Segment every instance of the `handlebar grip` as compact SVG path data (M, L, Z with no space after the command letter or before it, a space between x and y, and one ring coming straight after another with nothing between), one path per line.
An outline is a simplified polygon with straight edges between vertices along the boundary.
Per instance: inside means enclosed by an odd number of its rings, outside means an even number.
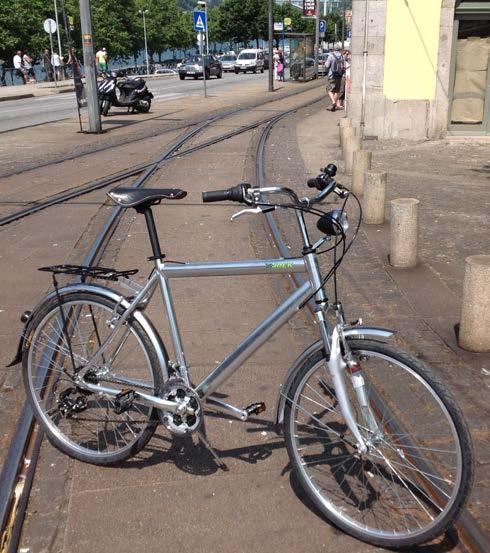
M246 190L250 185L243 183L230 188L222 190L210 191L202 193L202 199L204 203L216 202L223 201L233 201L237 202L244 203L244 194Z

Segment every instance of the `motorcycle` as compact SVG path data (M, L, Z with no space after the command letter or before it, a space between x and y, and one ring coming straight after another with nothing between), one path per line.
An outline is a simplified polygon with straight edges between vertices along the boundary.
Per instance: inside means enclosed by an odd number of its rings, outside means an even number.
M121 74L113 72L109 74L106 74L103 81L99 83L98 87L100 111L102 115L107 116L111 106L120 107L126 107L134 111L145 113L150 110L153 94L149 91L143 78L125 78L119 82L118 80Z

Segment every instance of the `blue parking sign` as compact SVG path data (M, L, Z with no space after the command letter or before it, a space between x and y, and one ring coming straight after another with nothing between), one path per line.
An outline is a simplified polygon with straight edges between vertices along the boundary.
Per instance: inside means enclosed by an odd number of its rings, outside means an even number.
M325 33L326 31L326 20L320 20L319 23L319 32L321 33Z
M206 13L201 11L194 11L193 14L194 26L194 30L198 32L205 32L206 30L207 24L206 17Z

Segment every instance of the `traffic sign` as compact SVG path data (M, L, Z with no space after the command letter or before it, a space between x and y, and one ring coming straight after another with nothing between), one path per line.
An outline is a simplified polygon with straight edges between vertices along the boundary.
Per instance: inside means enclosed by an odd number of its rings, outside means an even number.
M287 27L291 26L292 22L292 19L289 17L285 17L284 20L284 25Z
M54 19L49 18L45 20L43 25L44 27L45 32L51 34L55 33L57 29L57 25Z
M284 31L284 24L281 22L274 22L274 31Z
M194 27L193 27L195 31L204 32L205 32L207 27L206 12L198 11L194 11L193 14Z
M321 33L325 33L326 31L326 20L320 20L319 23L319 32Z

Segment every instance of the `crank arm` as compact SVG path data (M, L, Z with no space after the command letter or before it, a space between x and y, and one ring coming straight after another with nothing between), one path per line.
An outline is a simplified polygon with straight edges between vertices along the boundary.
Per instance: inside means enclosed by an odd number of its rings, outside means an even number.
M173 413L181 414L182 408L182 404L162 399L153 395L134 390L135 398L138 403ZM97 394L100 394L114 398L123 392L123 390L115 388L111 388L86 382L81 383L74 383L79 387ZM183 410L188 414L194 414L194 409L187 407Z

